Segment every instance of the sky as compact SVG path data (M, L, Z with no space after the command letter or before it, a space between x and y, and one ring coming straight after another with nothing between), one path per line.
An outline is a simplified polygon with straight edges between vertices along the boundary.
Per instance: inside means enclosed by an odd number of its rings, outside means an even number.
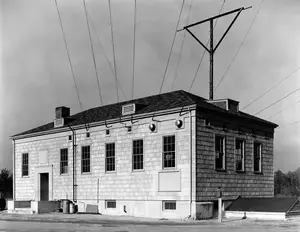
M0 168L12 168L12 144L9 136L38 126L53 121L55 107L64 105L70 107L72 114L79 112L80 108L70 69L54 0L0 0ZM300 0L264 0L256 19L255 17L262 0L225 0L223 12L242 7L252 6L250 10L243 11L215 54L214 73L214 86L218 83L231 63L229 70L215 93L215 98L229 98L239 101L241 109L300 66L300 30L298 30L300 21ZM181 0L137 0L136 49L135 61L134 98L156 94L159 94L182 2ZM96 77L82 0L58 0L59 7L69 49L83 110L100 106ZM296 123L300 117L300 90L255 116L271 120L279 125L275 132L274 147L274 170L293 171L300 166L300 123ZM173 90L182 89L203 97L208 98L209 65L209 56L205 55L201 68L190 91L191 84L204 49L188 34L181 32L177 33L162 92L171 92L181 46L184 37L184 45ZM113 57L108 6L108 0L86 0L102 96L104 104L115 103L117 99L115 80L104 54L108 57L110 63L113 64ZM117 74L121 86L118 90L120 101L132 98L133 30L134 0L111 0ZM184 6L179 28L185 26L188 17L190 24L218 14L224 0L191 0L186 0ZM286 95L300 88L300 69L243 111L255 114ZM235 15L230 15L219 20L214 31L216 43ZM209 26L205 24L191 29L205 44L209 35ZM255 20L234 61L232 61L254 18ZM189 13L189 4L193 4ZM286 108L282 113L276 113Z

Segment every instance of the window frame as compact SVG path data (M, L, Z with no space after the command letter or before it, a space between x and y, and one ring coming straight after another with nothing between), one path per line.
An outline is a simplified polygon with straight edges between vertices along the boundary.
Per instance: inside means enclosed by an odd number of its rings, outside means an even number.
M64 175L68 174L69 168L69 153L68 148L61 148L60 151L60 175ZM64 171L62 164L64 162L66 162L67 171L66 172L62 172L63 169ZM66 155L67 159L66 160L62 160L62 155ZM65 150L68 152L66 154L62 154L62 151Z
M253 144L253 172L256 173L260 173L258 174L262 173L262 143L260 142L254 141ZM256 152L255 145L258 145L259 147L259 170L255 170L255 164L256 160L255 153Z
M108 142L110 143L105 143L105 172L108 173L112 172L116 172L116 143L114 142ZM113 144L114 146L114 156L112 157L108 157L107 154L108 154L107 151L108 153L107 147L108 145L112 145ZM114 168L114 170L108 170L107 166L108 164L107 160L109 159L113 159L114 163L113 162Z
M21 160L22 164L21 162L22 171L21 173L22 177L29 177L29 153L27 152L23 153L22 154L22 162ZM24 166L27 166L27 175L24 175ZM24 164L24 156L27 155L27 162L28 163Z
M234 162L235 160L234 164L235 168L234 166L236 172L245 172L245 146L246 142L245 139L241 138L235 138L234 156ZM242 142L242 160L241 158L242 164L242 169L237 169L237 148L236 148L238 140L240 142Z
M91 173L91 146L89 145L83 145L85 146L81 146L81 174L87 174ZM84 152L83 149L89 147L89 158L87 159L88 158L83 159ZM89 171L84 171L83 169L88 165L84 165L83 162L83 161L88 161Z
M177 155L176 157L177 148L176 143L177 139L175 134L169 134L167 135L163 135L162 138L162 169L165 170L176 169L177 163ZM170 151L164 152L164 138L166 138L167 137L174 137L174 151L171 151L172 152L174 152L174 166L170 167L165 167L165 153L170 153Z
M214 137L214 166L216 171L226 171L226 136L224 135L219 134L215 134ZM217 159L216 153L217 155L216 147L217 141L217 137L219 137L223 139L223 149L222 164L222 168L217 168L217 163L216 165Z
M105 200L105 208L108 209L116 209L117 208L116 205L116 200ZM114 203L114 206L116 207L108 207L108 203Z
M162 201L162 210L165 211L176 211L177 209L177 204L176 200L166 200ZM175 208L170 208L166 209L166 203L173 204L175 204Z
M133 139L132 142L132 171L143 171L144 169L144 140L142 139ZM134 154L134 143L138 141L141 141L142 143L142 153L140 154ZM134 161L135 156L141 156L142 158L142 168L134 168L135 160Z

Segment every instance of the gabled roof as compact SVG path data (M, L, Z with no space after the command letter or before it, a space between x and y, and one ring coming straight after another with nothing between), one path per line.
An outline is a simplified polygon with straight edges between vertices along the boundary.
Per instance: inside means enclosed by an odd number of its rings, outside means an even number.
M206 99L182 90L175 91L141 98L103 106L90 109L70 116L70 121L63 127L82 125L107 120L120 118L122 114L121 106L127 104L134 103L139 106L136 110L135 115L151 113L158 111L165 110L169 110L186 106L196 105L198 108L202 108L210 110L221 113L225 113L229 115L236 116L253 121L254 122L262 123L273 128L277 127L277 125L273 123L267 121L240 111L238 112L234 112L225 110L210 103L208 103ZM46 131L54 129L54 122L49 123L36 128L11 136L13 137L25 135L40 132Z

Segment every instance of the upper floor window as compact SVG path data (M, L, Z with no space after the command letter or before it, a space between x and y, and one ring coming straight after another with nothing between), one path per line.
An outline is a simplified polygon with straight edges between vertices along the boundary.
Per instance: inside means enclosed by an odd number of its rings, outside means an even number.
M68 173L68 149L66 148L62 149L60 151L60 174L64 174Z
M29 157L28 153L23 153L22 156L22 176L28 176L29 174Z
M215 169L218 170L225 170L225 137L220 136L216 135L215 138Z
M133 158L132 156L133 164L133 170L136 170L143 169L143 140L141 139L139 140L134 140L133 143Z
M106 171L115 171L115 143L107 143L106 146L106 158L105 156L106 161L105 163L106 167Z
M254 172L260 172L262 171L261 168L262 150L262 145L260 143L256 142L254 142Z
M163 168L170 168L175 167L175 135L171 135L173 136L164 136L163 139Z
M82 146L81 163L81 171L82 173L86 173L90 172L90 146Z
M245 151L244 140L240 139L236 139L235 148L235 170L238 171L244 171Z

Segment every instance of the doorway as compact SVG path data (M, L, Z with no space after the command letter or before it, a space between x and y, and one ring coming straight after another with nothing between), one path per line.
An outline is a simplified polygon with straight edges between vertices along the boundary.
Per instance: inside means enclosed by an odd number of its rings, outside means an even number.
M40 173L40 201L49 201L49 173Z

